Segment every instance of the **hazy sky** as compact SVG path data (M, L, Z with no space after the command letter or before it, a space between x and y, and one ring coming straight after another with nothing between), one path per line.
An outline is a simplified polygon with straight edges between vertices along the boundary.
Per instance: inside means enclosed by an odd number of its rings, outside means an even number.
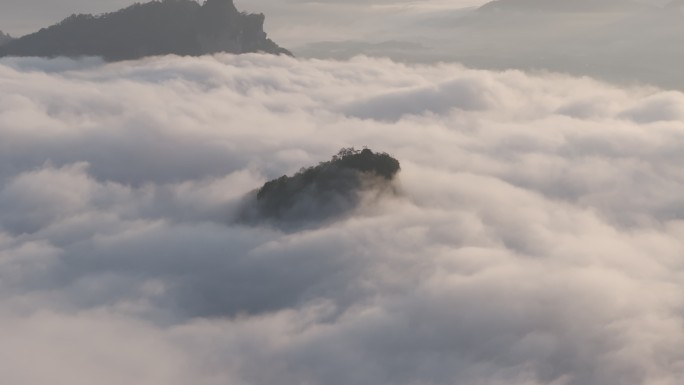
M311 42L329 40L335 41L348 40L385 40L400 39L407 35L416 35L421 30L414 30L417 21L421 21L430 16L443 17L454 11L467 7L479 6L487 2L486 0L430 0L322 1L311 2L300 0L235 0L239 9L252 12L261 12L267 14L267 23L266 28L272 38L284 46L292 48ZM57 1L35 0L3 0L0 11L0 29L14 36L20 36L57 22L74 13L99 13L113 11L133 3L133 0L65 0ZM661 4L668 0L640 0L644 3Z
M237 0L236 5L243 10L266 13L268 23L278 26L296 23L297 25L291 25L289 29L294 30L300 25L318 25L323 33L325 22L343 23L352 18L365 21L366 17L372 14L382 15L382 12L395 12L401 9L423 10L439 7L457 8L481 4L485 2L481 0L459 0L447 1L443 0L411 1L332 1L306 2L297 0ZM58 1L36 0L3 0L0 10L0 30L4 31L16 36L32 32L40 28L57 22L74 13L99 13L113 11L136 2L132 0L62 0Z
M325 36L325 28L346 22L348 27L364 25L371 28L373 20L377 23L378 19L398 12L402 13L417 14L434 10L454 9L482 5L488 1L485 0L393 0L357 1L343 1L335 0L310 2L302 0L235 0L236 5L243 10L266 13L269 19L269 23L277 27L276 35L282 32L285 39L297 34L295 28L305 26L320 26L319 32ZM58 1L36 0L3 0L0 9L0 30L19 36L57 22L74 13L99 13L113 11L136 2L132 0L62 0ZM663 4L668 0L641 0L642 3ZM288 28L284 28L283 24L294 24ZM352 34L356 31L346 31Z

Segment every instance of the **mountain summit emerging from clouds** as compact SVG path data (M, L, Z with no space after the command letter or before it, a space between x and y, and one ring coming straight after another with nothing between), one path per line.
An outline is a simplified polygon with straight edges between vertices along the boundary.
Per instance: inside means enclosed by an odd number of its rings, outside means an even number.
M271 220L290 226L296 223L303 224L322 221L336 217L356 207L361 201L361 193L374 191L378 196L387 191L393 191L392 182L400 169L400 162L386 153L375 153L369 149L357 150L353 148L344 148L328 162L322 162L316 166L302 169L293 176L283 176L266 183L256 193L255 202L242 213L243 220L256 223Z
M203 5L191 0L164 0L134 5L118 11L97 16L83 14L71 16L59 23L34 33L9 42L0 48L0 56L36 56L43 57L66 56L100 56L109 61L135 59L147 56L174 54L195 56L220 52L239 53L260 52L291 55L289 51L280 47L268 38L263 28L265 19L264 14L250 14L238 12L232 0L207 0Z

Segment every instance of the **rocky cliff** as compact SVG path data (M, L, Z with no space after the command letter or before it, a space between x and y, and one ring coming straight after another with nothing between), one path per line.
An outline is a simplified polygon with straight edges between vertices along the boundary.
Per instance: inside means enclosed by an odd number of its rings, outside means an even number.
M264 30L264 14L247 14L238 11L232 0L207 0L203 5L191 0L164 0L134 5L118 11L97 16L80 14L71 16L59 23L34 33L11 41L0 47L0 56L36 56L43 57L66 56L100 56L109 61L135 59L147 56L173 54L195 56L223 52L238 54L256 52L291 55L289 51L280 47L268 38Z

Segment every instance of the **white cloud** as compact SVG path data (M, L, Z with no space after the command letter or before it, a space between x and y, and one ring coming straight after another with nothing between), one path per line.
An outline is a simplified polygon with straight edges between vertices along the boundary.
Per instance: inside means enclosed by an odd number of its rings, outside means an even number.
M684 96L654 89L621 89L587 79L471 70L455 65L409 66L368 58L339 62L252 55L226 56L196 58L169 57L106 65L93 61L0 59L0 242L0 360L0 377L12 383L274 384L504 384L509 385L678 384L684 373L683 294L683 192ZM398 185L401 195L370 199L344 218L298 231L233 223L245 195L269 179L327 159L341 147L364 146L391 153L403 163Z

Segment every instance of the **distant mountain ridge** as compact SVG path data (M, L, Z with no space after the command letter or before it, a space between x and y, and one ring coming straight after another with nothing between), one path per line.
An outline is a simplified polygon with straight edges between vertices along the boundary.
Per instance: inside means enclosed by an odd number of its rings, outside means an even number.
M140 4L136 4L118 11L97 16L80 14L71 16L59 23L23 37L9 41L0 47L0 56L34 56L45 57L66 56L70 57L87 56L99 56L109 61L136 59L148 56L172 54L195 56L223 52L238 54L256 52L291 55L288 51L269 39L264 31L265 15L238 12L232 0L207 0L203 5L191 0L163 0Z

